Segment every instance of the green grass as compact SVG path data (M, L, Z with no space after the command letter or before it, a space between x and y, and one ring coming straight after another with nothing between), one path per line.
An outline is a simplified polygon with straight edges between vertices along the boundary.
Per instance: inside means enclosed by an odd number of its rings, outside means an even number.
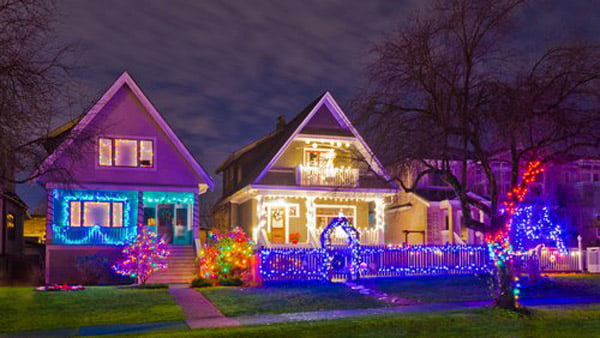
M549 276L547 281L543 281L531 287L525 286L522 291L523 297L535 298L540 297L554 297L559 296L563 297L574 296L600 296L600 275L582 274L555 274Z
M351 337L501 337L597 337L600 330L600 305L585 307L570 307L566 309L548 308L536 309L531 317L524 317L511 312L488 308L482 308L436 313L423 313L353 318L307 322L301 322L232 328L174 331L150 334L151 337L198 336L207 337Z
M371 297L362 295L352 291L342 284L336 284L316 282L287 282L285 283L273 283L257 288L235 288L231 287L225 288L209 288L197 289L201 292L227 316L234 316L258 314L315 311L337 309L371 308L387 306L387 304Z
M424 276L397 278L362 280L363 285L388 293L415 300L419 300L425 303L471 301L482 301L491 300L491 293L485 277L473 275L447 275L445 276ZM557 297L582 296L600 295L600 275L560 274L549 275L547 279L533 286L528 286L526 280L523 281L522 298Z
M418 300L427 303L462 301L478 301L491 299L491 294L484 278L473 275L448 275L444 276L421 276L398 278L393 278L362 280L361 283L365 286L408 299Z
M120 289L115 287L90 287L83 291L63 292L41 292L35 291L31 288L0 288L0 332L7 332L75 327L93 325L155 321L179 320L184 318L180 309L167 291L163 290Z

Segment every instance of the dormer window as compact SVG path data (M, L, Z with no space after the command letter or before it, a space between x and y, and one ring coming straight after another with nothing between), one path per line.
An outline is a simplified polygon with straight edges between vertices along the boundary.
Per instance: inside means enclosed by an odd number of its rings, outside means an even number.
M98 164L102 167L113 167L152 168L154 165L154 145L152 140L129 139L123 138L108 138L104 137L98 139Z

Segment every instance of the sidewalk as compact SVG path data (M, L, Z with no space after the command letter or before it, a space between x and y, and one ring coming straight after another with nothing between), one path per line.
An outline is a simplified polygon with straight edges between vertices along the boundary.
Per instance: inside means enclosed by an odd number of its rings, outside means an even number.
M186 314L187 321L155 322L94 326L89 326L78 328L70 328L42 331L19 332L1 335L12 337L58 336L62 337L102 335L131 334L138 334L156 331L233 326L244 325L261 325L291 322L346 318L351 317L359 317L408 313L438 312L484 306L489 305L490 301L468 302L457 302L422 304L395 307L381 308L321 311L243 316L232 318L225 317L197 291L189 288L175 286L169 289ZM578 305L600 303L600 297L560 297L558 298L538 298L522 300L522 304L529 306L570 305ZM197 297L193 294L201 295Z
M177 303L182 309L186 318L185 322L191 329L216 327L235 326L239 326L240 324L237 320L224 316L218 309L199 292L187 285L175 285L173 284L169 286L169 291Z

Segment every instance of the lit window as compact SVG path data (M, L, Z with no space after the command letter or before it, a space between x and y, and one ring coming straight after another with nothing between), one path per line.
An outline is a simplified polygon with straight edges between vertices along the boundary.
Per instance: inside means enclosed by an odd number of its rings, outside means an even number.
M113 156L112 152L113 148L113 140L111 139L104 138L100 138L99 141L99 165L102 166L112 166L113 162L112 160Z
M122 227L123 225L123 203L118 203L114 202L113 204L112 202L112 226L115 227Z
M11 213L6 214L6 221L8 232L8 239L12 241L14 241L16 238L15 216L15 215Z
M71 201L70 204L70 225L73 226L81 226L81 202L79 201Z
M145 167L143 168L152 167L153 165L153 158L154 154L153 147L153 142L149 140L141 140L140 143L140 167Z
M129 167L152 168L154 165L154 142L151 140L146 140L111 138L98 138L98 165L104 167Z
M138 141L134 140L120 139L115 139L115 166L138 167Z
M104 202L94 201L71 201L69 204L69 226L74 227L86 226L86 227L98 225L104 227L123 227L124 210L123 212L124 202L112 202L108 201Z
M98 225L106 227L110 226L110 202L84 202L83 225L86 226L91 226Z
M317 206L315 211L316 215L316 223L317 227L321 228L326 226L332 222L334 218L343 217L348 219L349 224L354 225L355 211L354 207L344 206Z

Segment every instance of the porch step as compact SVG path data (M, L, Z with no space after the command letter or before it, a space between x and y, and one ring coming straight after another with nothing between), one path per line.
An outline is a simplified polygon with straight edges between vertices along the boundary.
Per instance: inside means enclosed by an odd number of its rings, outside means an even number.
M169 245L167 249L171 252L168 258L168 266L166 270L155 273L149 278L148 283L190 283L195 276L196 270L196 253L194 247L190 245Z

